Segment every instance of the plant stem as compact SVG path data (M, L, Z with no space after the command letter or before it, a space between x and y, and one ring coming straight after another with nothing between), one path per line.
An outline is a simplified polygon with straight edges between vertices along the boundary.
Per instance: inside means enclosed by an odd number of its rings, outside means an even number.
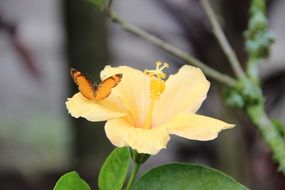
M107 9L107 14L112 20L114 22L120 25L126 31L140 37L145 40L149 42L171 54L183 60L189 64L199 67L203 70L206 75L216 80L229 87L237 88L237 80L210 67L206 65L202 62L198 60L191 55L175 47L153 35L141 29L136 26L129 23L123 19L110 9ZM282 172L285 173L285 144L275 127L270 120L266 113L264 109L264 103L253 106L248 106L247 113L262 135L262 137L267 144L271 150L274 156L275 160L279 163L279 167ZM230 62L233 68L235 73L240 80L246 76L243 71L235 54L225 37L224 33L223 33L209 4L208 0L201 0L204 5L205 9L213 26L214 32ZM136 163L134 167L133 172L128 183L126 190L129 190L135 178L140 165ZM259 1L263 1L261 0L252 0L252 2ZM215 22L215 27L213 24Z
M134 162L134 166L132 172L132 173L128 182L127 186L125 190L129 190L131 187L135 179L139 169L141 165L142 164Z
M243 71L240 63L235 53L229 43L224 33L212 8L208 0L201 0L201 3L204 8L207 15L212 26L213 30L213 32L221 46L231 65L236 75L239 79L244 77L245 75L244 71Z
M149 33L141 29L136 26L129 23L116 14L115 12L110 9L106 11L108 15L112 20L114 22L118 24L125 30L128 32L140 37L150 42L156 46L177 57L183 60L189 64L199 67L203 70L206 75L230 87L232 87L236 85L237 81L231 77L225 74L223 74L206 65L189 54L173 46L168 43Z
M247 29L244 34L246 41L245 43L248 54L248 59L247 63L246 72L249 78L257 84L261 83L260 82L259 71L259 67L262 60L268 58L270 52L270 48L275 39L275 35L271 32L266 15L266 0L251 0L251 3L249 13L250 16Z
M266 114L264 110L264 105L259 104L254 106L250 106L247 108L247 112L254 124L256 125L260 132L264 140L272 151L273 157L278 163L279 165L279 169L284 175L285 173L285 144L282 137Z
M250 11L249 9L250 17L248 24L248 27L245 33L246 43L246 49L248 53L247 69L246 70L248 78L259 88L259 68L261 60L267 58L269 55L271 45L274 40L274 35L270 31L267 20L266 15L266 0L251 0ZM285 175L285 142L280 132L272 122L267 115L264 108L264 102L262 101L255 105L248 105L246 110L251 119L261 133L263 139L267 144L273 154L273 158L277 161L279 166L279 170Z

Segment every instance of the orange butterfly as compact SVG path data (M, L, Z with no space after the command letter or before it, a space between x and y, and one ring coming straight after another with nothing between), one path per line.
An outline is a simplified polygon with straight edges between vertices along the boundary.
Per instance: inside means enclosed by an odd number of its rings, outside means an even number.
M90 100L102 100L109 96L113 87L114 87L121 81L122 75L121 73L113 75L102 81L98 84L94 83L89 77L85 75L73 68L70 69L70 70L72 78L77 85L79 90L83 96Z

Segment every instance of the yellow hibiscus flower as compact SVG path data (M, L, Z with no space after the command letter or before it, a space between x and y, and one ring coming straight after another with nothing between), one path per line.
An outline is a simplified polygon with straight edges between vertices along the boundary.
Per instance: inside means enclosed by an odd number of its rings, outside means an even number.
M235 126L213 118L194 114L198 109L206 97L210 84L205 77L202 71L198 68L187 65L183 66L176 74L170 75L168 79L164 80L167 76L161 71L169 65L165 63L157 62L157 66L155 70L146 70L145 72L126 66L122 66L116 67L106 66L100 75L102 80L115 74L122 73L123 76L120 83L114 88L109 96L101 101L90 100L84 97L80 92L67 100L66 105L69 112L74 118L83 117L92 122L103 121L107 120L105 127L105 131L108 138L115 146L120 147L128 146L135 150L139 153L154 154L158 153L161 149L165 148L170 138L170 134L177 135L189 139L203 141L211 140L217 137L218 133L224 129L231 128Z

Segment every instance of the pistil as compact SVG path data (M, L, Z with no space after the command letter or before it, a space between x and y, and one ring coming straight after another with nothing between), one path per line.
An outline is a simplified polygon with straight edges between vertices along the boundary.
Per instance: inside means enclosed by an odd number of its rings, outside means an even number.
M156 61L156 69L154 70L145 70L144 72L151 77L150 82L150 99L151 99L149 107L144 123L144 128L147 129L151 128L152 115L154 108L156 100L158 100L165 88L165 84L164 79L166 78L166 74L162 71L164 68L168 68L170 66L166 63L163 63L163 67L162 65L161 67L162 63L158 61L157 63Z

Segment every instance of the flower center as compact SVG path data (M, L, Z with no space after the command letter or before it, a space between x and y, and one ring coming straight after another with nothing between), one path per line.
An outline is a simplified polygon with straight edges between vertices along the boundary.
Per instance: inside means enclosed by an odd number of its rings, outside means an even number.
M145 70L144 73L146 73L151 78L150 81L150 103L148 111L145 119L143 128L148 129L152 126L151 125L152 115L156 100L160 97L161 93L163 92L165 88L165 84L164 79L166 78L166 74L162 71L164 68L168 68L170 66L166 63L163 63L159 61L157 61L156 64L156 69L154 70Z

